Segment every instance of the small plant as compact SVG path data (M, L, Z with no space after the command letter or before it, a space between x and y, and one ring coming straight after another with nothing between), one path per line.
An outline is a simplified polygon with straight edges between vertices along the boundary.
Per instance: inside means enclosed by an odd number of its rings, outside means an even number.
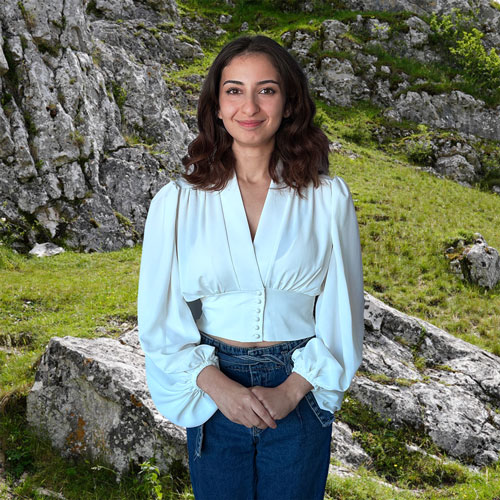
M405 149L409 160L418 164L427 165L431 163L433 151L433 146L431 140L431 134L425 124L421 124L417 126L418 132L404 139Z
M484 33L473 26L479 12L474 11L465 14L454 8L450 14L439 16L433 14L430 22L430 26L434 33L435 42L444 44L456 65L462 68L467 76L477 87L486 90L491 94L497 94L500 86L500 57L497 53L495 48L491 48L489 52L485 48L482 41Z
M117 83L116 82L112 82L112 93L116 103L120 109L121 110L126 101L127 97L127 91Z
M151 498L158 500L162 500L163 496L162 487L159 479L160 475L158 467L154 463L154 459L150 459L140 464L140 470L139 474L142 475L143 480L146 491L147 494L151 495Z
M69 133L71 139L78 147L82 147L84 145L85 141L85 137L78 130L74 130Z
M22 1L18 1L18 6L22 14L28 28L30 30L34 29L34 28L36 24L36 20L35 16L32 11L27 10Z
M128 228L133 228L133 224L130 219L129 219L125 216L119 212L115 211L114 210L114 214L115 216L118 220L121 225Z

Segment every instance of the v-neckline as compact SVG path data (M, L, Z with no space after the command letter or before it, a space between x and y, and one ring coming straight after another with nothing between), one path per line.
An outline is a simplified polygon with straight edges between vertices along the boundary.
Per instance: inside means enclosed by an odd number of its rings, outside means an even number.
M260 213L255 232L252 240L252 237L250 223L248 219L239 182L235 173L234 172L233 177L237 190L239 193L239 197L241 202L241 206L243 210L245 217L246 222L247 220L248 231L251 243L255 248L255 243L259 233L259 229L261 226L261 221L262 221L266 211L266 207L271 196L271 189L275 188L273 179L271 178L269 186L267 189L265 200Z
M242 289L262 289L272 266L277 250L284 224L287 219L287 205L292 197L287 195L286 190L279 189L278 184L271 180L253 241L236 175L234 172L226 187L221 192L220 196L228 241L231 253L233 266L238 277L239 284Z

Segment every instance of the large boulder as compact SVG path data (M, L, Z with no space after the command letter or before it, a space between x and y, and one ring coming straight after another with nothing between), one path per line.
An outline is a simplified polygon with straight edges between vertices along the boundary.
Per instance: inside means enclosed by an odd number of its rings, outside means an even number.
M161 471L165 471L174 464L180 463L187 467L186 435L185 429L178 427L161 416L152 402L145 379L144 355L138 345L136 334L128 343L110 338L84 339L69 337L51 339L37 371L36 379L27 401L27 420L41 435L50 439L51 443L67 457L86 456L109 465L120 473L126 472L133 463L137 465L154 456ZM125 339L131 339L130 333Z
M450 261L450 268L453 273L463 279L488 289L494 288L500 281L500 256L498 251L494 248L488 245L480 233L474 233L474 241L470 244L466 245L464 240L458 240L456 244L447 249L445 255Z
M422 431L451 457L480 465L491 463L499 459L500 446L500 358L456 338L430 324L405 315L366 294L365 311L366 338L363 364L350 389L350 396L375 411L396 426L404 425ZM38 368L34 385L28 397L28 420L31 426L51 441L65 456L84 455L105 461L120 472L128 471L129 465L154 456L161 470L167 470L173 462L186 464L185 431L160 415L153 404L146 385L143 356L135 329L118 340L103 338L96 339L52 338ZM350 428L344 422L337 422L333 428L332 457L354 467L371 461L370 457L356 441Z

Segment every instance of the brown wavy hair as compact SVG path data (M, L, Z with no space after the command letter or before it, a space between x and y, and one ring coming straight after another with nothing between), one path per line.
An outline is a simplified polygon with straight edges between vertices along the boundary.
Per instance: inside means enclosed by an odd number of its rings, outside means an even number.
M251 37L246 36L235 39L226 45L217 56L211 66L202 88L198 103L197 116L199 132L197 137L190 143L187 154L183 160L185 171L182 175L189 182L198 188L209 190L220 190L225 187L236 165L236 160L232 150L232 138L217 115L219 107L219 89L222 71L236 56L255 53L264 54L268 56L280 75L286 98L285 107L290 113L289 117L284 117L275 137L275 146L269 162L269 174L275 182L282 181L300 194L302 189L312 181L316 187L320 184L319 174L328 174L329 168L328 158L329 142L324 133L313 124L316 107L309 93L307 79L299 65L286 49L268 37L258 35ZM283 163L282 178L278 179L277 164L280 159Z

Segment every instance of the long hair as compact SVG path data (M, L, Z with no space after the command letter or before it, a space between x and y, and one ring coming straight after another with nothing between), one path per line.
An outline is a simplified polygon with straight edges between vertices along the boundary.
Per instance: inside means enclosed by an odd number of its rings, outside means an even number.
M226 45L214 60L203 85L198 104L197 115L199 134L189 145L187 154L183 160L185 171L182 175L189 182L198 188L209 190L220 190L225 187L236 165L236 161L232 149L232 138L217 115L219 107L219 89L222 72L234 57L245 54L264 54L268 56L280 75L286 99L284 108L290 112L289 116L283 118L275 137L275 146L268 165L270 177L276 182L281 181L301 194L301 189L305 187L312 181L316 187L320 184L319 173L328 174L329 167L328 160L329 143L324 133L312 123L316 110L315 105L309 93L306 76L296 61L280 44L265 36L245 36L234 40ZM277 165L280 158L283 164L281 179L278 178Z

